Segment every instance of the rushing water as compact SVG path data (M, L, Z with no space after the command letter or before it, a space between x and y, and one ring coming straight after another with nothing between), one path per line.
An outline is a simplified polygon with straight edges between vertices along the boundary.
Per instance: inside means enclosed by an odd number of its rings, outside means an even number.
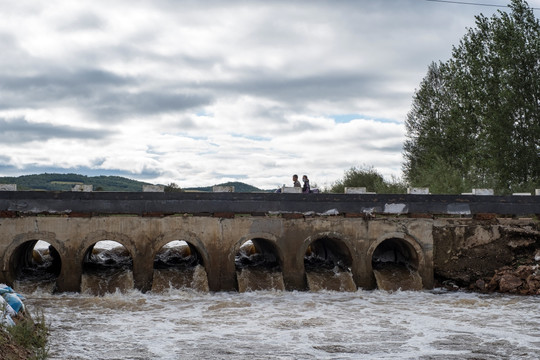
M537 359L540 352L540 299L536 297L525 297L437 291L372 291L340 292L330 291L308 292L264 291L237 293L224 292L210 293L187 290L171 290L161 294L133 292L108 294L100 297L83 294L50 294L39 292L28 295L27 304L33 309L42 308L50 327L50 353L52 359L322 359L513 359L517 358Z
M144 294L134 289L130 261L123 250L106 243L103 248L95 247L88 259L81 293L53 294L54 280L48 275L15 282L15 288L27 296L26 304L32 311L42 310L50 327L50 353L52 359L355 359L536 359L540 350L540 298L444 291L371 291L357 290L349 269L342 264L309 255L306 264L306 276L310 292L283 291L283 279L276 258L256 252L251 243L242 249L236 259L239 292L209 293L205 270L185 243L168 246L156 258L152 291ZM375 273L379 287L394 290L421 286L421 280L415 270L397 263L383 262L378 264ZM47 246L37 250L38 267L46 267Z

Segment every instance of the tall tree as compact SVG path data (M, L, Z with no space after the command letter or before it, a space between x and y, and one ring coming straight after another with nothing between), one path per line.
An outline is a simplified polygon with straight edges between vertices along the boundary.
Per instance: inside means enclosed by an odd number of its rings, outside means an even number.
M476 27L468 30L458 46L453 47L452 58L445 63L431 64L426 75L413 99L413 106L406 119L407 139L404 145L405 162L403 168L407 181L414 185L440 188L440 192L459 192L475 187L490 186L501 192L527 190L540 185L540 24L525 0L512 0L509 13L500 11L490 18L480 15L476 17ZM436 177L435 171L445 170Z

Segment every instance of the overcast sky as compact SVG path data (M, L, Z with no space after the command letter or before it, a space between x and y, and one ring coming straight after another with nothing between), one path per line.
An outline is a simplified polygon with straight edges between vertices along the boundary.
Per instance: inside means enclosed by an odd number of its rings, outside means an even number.
M73 172L88 175L118 175L154 183L176 183L182 187L211 185L228 181L241 181L266 189L290 182L292 173L307 174L318 186L329 186L353 166L372 166L386 177L401 175L404 122L414 94L432 61L446 61L469 27L474 27L474 16L481 13L490 17L498 8L418 0L296 1L198 1L158 0L76 1L60 0L36 1L16 0L0 6L0 177L47 172ZM506 5L504 0L469 0L473 2ZM529 5L540 8L540 0L529 0Z

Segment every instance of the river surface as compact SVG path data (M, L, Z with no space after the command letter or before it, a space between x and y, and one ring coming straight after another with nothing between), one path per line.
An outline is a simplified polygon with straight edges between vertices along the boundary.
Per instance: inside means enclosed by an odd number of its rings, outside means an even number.
M27 295L26 303L31 310L42 309L50 328L50 359L518 359L537 359L540 353L540 298L502 295L483 295L474 293L435 291L329 291L307 292L266 291L208 293L191 290L171 290L159 294L132 291L96 296L85 294L50 294L39 291Z

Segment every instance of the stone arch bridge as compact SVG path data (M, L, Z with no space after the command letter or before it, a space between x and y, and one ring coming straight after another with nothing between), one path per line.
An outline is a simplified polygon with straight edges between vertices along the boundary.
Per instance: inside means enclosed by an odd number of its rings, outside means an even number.
M382 247L399 252L418 270L425 288L434 287L434 250L447 239L436 234L449 233L437 229L457 229L475 221L475 226L484 226L496 217L540 214L540 196L403 195L352 194L187 193L47 192L0 191L0 282L12 284L21 268L32 255L32 249L38 240L46 241L55 249L61 264L56 282L58 291L80 291L84 258L99 240L114 240L126 247L133 260L134 286L143 291L151 289L155 255L164 245L174 240L183 240L198 254L207 274L210 291L233 290L237 288L235 265L235 256L246 241L251 240L258 251L274 254L281 268L286 290L306 289L304 258L308 250L334 254L347 265L357 286L374 289L373 256Z

